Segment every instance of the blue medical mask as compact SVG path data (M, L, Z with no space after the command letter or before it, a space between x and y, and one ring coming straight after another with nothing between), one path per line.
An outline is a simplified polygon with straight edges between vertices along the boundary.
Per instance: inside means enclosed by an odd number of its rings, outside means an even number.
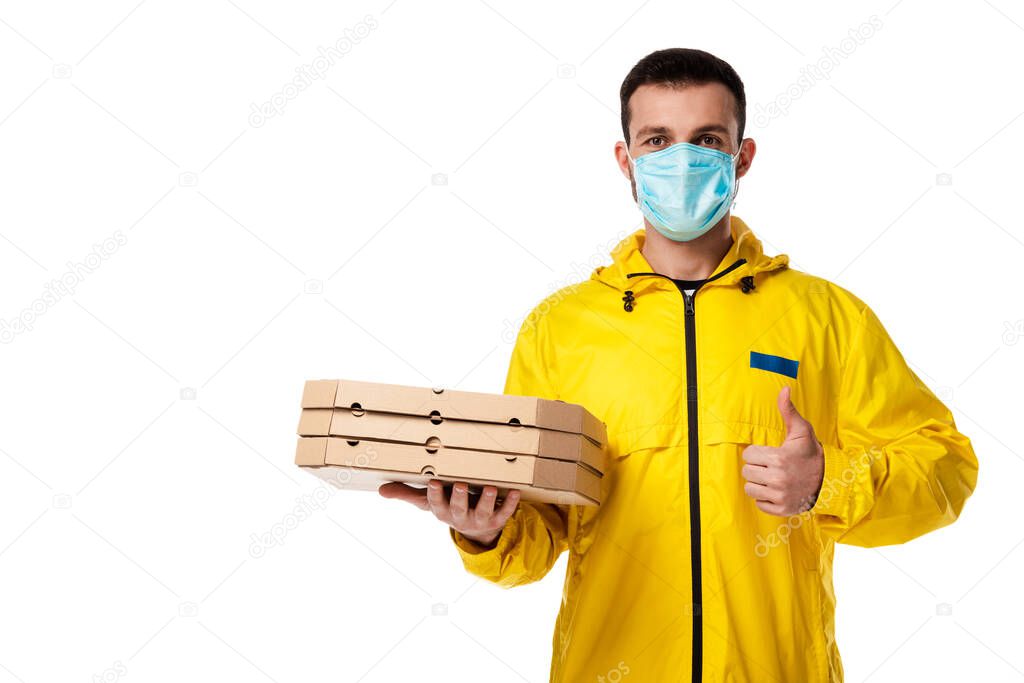
M704 234L717 224L732 205L738 186L734 168L740 153L733 155L710 148L681 142L634 159L627 154L633 166L638 204L644 216L663 235L675 241L690 241Z

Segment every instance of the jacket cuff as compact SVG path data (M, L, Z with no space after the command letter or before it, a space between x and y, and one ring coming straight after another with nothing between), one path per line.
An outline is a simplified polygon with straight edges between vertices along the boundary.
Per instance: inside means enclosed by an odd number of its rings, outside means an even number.
M494 547L486 548L471 540L450 526L449 532L466 570L477 576L497 576L500 572L502 560L514 544L518 536L518 525L514 515L506 524L498 538Z
M850 458L843 449L827 444L822 444L824 456L824 472L822 485L815 503L811 509L812 513L846 519L852 495L852 491L856 478L856 473L851 466Z

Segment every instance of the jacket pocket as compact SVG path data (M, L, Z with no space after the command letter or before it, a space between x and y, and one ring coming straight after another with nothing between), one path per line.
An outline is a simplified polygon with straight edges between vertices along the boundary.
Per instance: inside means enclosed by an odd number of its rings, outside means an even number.
M605 466L601 482L601 506L575 506L576 523L572 541L577 553L586 553L598 535L604 533L622 543L623 539L638 533L653 533L676 508L684 508L685 500L683 491L686 462L686 447L685 428L675 422L650 424L609 432Z
M681 418L668 422L656 423L633 427L613 433L609 433L608 460L613 461L627 457L634 453L647 450L686 444L685 424Z

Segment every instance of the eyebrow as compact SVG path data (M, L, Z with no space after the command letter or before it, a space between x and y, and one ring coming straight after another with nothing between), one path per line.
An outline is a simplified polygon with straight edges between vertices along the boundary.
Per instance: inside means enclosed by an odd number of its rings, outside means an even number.
M650 135L671 135L672 131L668 128L664 126L643 126L636 134L637 139ZM726 136L731 133L726 127L719 124L709 124L698 127L693 136L711 132L716 132Z

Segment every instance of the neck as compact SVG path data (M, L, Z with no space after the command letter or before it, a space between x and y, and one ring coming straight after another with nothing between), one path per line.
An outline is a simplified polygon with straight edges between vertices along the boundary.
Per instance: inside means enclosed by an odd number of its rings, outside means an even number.
M730 214L727 213L717 225L702 236L688 242L677 242L666 237L653 228L645 218L646 236L641 252L655 272L674 279L693 280L701 280L710 276L728 252L732 244L732 237L730 229Z

